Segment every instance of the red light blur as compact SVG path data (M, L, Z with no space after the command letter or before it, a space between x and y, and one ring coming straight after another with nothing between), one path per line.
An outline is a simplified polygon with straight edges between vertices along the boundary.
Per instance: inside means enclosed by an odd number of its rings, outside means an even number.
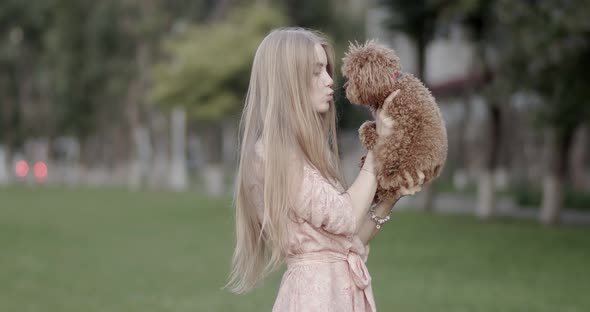
M16 164L15 172L17 176L22 178L26 177L29 171L29 167L26 161L24 160L19 160Z
M44 181L47 177L48 171L47 167L45 163L41 161L38 162L34 164L34 172L35 176L39 182L40 182Z

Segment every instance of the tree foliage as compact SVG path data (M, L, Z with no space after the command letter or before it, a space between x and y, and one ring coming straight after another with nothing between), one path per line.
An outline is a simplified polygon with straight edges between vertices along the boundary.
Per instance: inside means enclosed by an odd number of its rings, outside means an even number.
M499 25L505 30L500 52L501 62L504 66L503 71L511 82L515 90L528 90L539 95L542 99L536 110L538 123L557 128L564 135L572 132L580 123L590 121L590 79L587 74L590 70L590 21L587 17L590 7L587 1L558 1L554 0L530 1L512 1L500 0L498 5Z
M273 28L286 25L286 19L281 13L269 7L256 5L251 7L237 9L226 19L208 24L194 25L187 25L185 29L165 42L163 47L166 59L154 67L154 86L152 95L155 102L167 108L179 105L185 107L190 115L198 120L211 121L222 119L240 108L247 89L251 64L257 47L267 33Z

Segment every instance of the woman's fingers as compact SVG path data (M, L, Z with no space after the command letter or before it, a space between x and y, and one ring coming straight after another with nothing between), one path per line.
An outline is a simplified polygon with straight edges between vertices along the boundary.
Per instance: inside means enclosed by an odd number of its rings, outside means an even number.
M414 195L415 193L420 191L421 189L421 187L417 186L415 187L408 188L402 187L400 187L400 192L402 196Z
M408 187L400 186L400 192L402 196L413 195L418 192L422 191L422 186L424 182L425 176L423 172L418 170L417 172L418 180L414 182L414 178L406 171L404 171L403 178L401 176L397 176L396 179L401 185L404 181L407 182Z
M385 100L381 108L374 112L373 113L376 123L378 136L379 135L387 136L392 134L394 123L393 116L390 116L389 113L390 109L389 108L392 104L395 97L399 94L400 90L396 90L391 93L388 96Z
M398 175L395 178L396 182L401 185L402 184L404 183L404 178Z
M400 90L398 89L389 94L387 98L384 100L384 104L383 107L390 105L393 101L394 98L399 94Z
M403 197L404 196L410 195L408 189L402 186L401 188L400 186L400 193Z
M382 119L387 116L386 112L388 111L387 108L393 103L393 99L399 94L400 90L398 89L389 94L385 100L384 100L383 104L380 109L377 110L377 113ZM385 114L386 115L381 115L381 114Z
M403 196L412 195L415 193L413 191L414 187L414 183L413 179L410 174L406 171L405 170L403 174L405 181L409 185L408 188L407 188L403 186L400 187L400 191Z
M422 185L424 182L425 176L423 172L419 170L418 169L417 174L419 179L418 184L418 185Z
M404 176L406 180L407 181L410 188L411 188L415 185L414 182L413 177L406 171L404 171Z
M395 125L394 124L393 118L389 117L385 117L382 121L385 126L389 128L391 128Z
M402 196L414 195L416 193L421 191L421 186L416 186L408 188L402 187L400 187L400 192Z
M385 99L381 109L378 110L378 114L381 119L384 120L389 117L387 113L389 110L389 106L393 104L393 99L399 94L400 90L398 89L389 94L387 98Z

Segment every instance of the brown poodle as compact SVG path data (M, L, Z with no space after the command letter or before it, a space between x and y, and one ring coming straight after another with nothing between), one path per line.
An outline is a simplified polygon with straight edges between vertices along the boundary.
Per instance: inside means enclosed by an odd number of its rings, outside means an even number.
M393 117L394 123L392 135L381 140L376 133L376 125L374 121L367 121L359 129L360 140L367 150L373 150L375 157L375 165L378 183L378 187L374 202L385 199L396 199L400 197L400 187L410 188L409 177L404 177L404 172L409 173L413 181L418 181L417 171L421 171L425 174L424 183L428 183L439 176L446 160L448 146L446 129L444 121L434 98L422 82L411 74L402 72L399 59L393 50L371 40L363 45L351 44L343 60L342 73L348 80L346 84L346 96L351 103L368 106L374 112L382 106L388 95L399 89L399 93L388 108L388 114ZM365 162L363 157L361 164Z

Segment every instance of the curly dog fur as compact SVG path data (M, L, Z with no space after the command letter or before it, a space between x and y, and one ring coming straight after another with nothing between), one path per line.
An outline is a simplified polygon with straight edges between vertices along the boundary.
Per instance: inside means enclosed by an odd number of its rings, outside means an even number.
M387 96L396 90L400 90L389 109L388 114L394 118L393 135L380 139L376 132L376 125L374 121L367 121L358 129L361 142L366 149L374 152L378 187L374 201L381 199L396 199L400 197L399 191L401 187L409 188L411 183L418 180L417 171L421 171L425 174L424 183L429 183L439 176L446 161L448 146L446 128L440 110L431 93L420 80L408 73L402 72L400 61L393 50L371 40L362 45L351 43L348 51L343 59L342 73L346 80L346 95L350 102L359 105L367 106L374 112L380 108ZM405 171L409 174L407 179L404 175ZM364 156L361 160L361 167L364 162Z

